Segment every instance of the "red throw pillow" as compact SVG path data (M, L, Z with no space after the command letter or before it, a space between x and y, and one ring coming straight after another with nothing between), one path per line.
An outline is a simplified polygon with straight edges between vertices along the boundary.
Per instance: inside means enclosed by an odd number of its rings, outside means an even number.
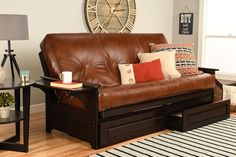
M133 64L133 68L135 77L136 83L141 82L145 82L153 80L163 80L165 79L164 75L162 71L160 59L150 62L143 63L137 64Z
M165 79L164 75L162 71L161 63L160 59L155 60L150 62L141 63L137 64L118 64L119 72L120 70L121 80L121 84L134 84L140 82L145 82L155 80L163 80Z

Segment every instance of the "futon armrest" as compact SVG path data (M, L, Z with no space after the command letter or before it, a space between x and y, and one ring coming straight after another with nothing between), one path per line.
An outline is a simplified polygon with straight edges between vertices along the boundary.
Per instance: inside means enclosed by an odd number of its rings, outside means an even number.
M57 81L59 79L47 76L42 76L40 77L42 80L53 81Z
M37 88L38 88L44 92L48 100L49 98L50 100L51 101L57 102L57 97L55 91L51 88L50 87L50 82L46 80L42 79L38 80L36 80L33 86Z
M58 97L61 92L71 95L71 96L80 97L82 93L91 96L92 94L92 97L94 93L97 94L98 92L99 85L98 84L90 83L83 83L83 87L79 88L67 89L69 88L54 87L50 85L50 82L53 82L48 79L44 79L36 80L34 86L35 87L40 89L45 93L47 100L49 100L55 102L59 101L58 100Z
M51 92L55 93L57 91L61 91L66 92L70 94L75 94L91 91L95 89L93 88L84 87L84 86L80 88L76 88L72 89L67 88L55 87L51 86L50 83L51 81L43 79L39 79L41 80L36 80L34 86L35 87L39 88L40 89L45 92L46 95L47 93Z
M102 85L99 84L86 82L83 82L83 87L92 88L98 88Z
M81 82L83 83L83 87L92 88L99 88L100 86L100 84L87 82ZM44 80L53 81L59 80L58 79L47 76L42 76L40 77Z
M40 89L45 92L49 91L50 87L50 81L42 79L38 80L36 80L34 85L33 86Z
M67 89L55 87L50 86L50 82L55 81L59 80L58 79L46 76L41 76L41 79L36 81L35 86L35 87L39 88L44 91L47 90L58 90L71 91L69 92L75 91L73 92L78 91L76 92L81 91L86 91L90 89L88 88L92 89L96 89L100 87L100 85L95 83L83 82L81 83L83 83L83 87L82 88L72 89Z
M198 70L203 71L205 73L215 74L216 71L219 71L219 69L210 68L198 67Z

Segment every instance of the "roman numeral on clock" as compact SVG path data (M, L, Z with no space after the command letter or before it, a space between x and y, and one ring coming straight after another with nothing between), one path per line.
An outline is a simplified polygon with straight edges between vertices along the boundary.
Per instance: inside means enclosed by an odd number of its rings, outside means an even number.
M134 25L133 24L130 20L126 23L125 27L131 31Z
M97 9L97 6L93 6L90 4L88 4L88 12L92 12L96 13Z
M97 18L93 19L93 20L89 22L90 24L91 29L95 32L100 26L98 18Z
M130 9L129 14L132 15L136 15L136 9Z

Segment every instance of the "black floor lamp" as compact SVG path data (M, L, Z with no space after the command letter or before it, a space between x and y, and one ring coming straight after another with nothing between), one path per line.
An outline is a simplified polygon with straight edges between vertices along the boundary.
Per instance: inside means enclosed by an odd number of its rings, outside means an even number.
M2 68L4 66L7 59L9 56L12 77L13 81L15 79L14 72L14 66L16 70L19 76L20 76L20 70L15 57L17 55L12 52L15 50L11 49L11 40L25 40L29 39L28 30L28 24L27 15L23 15L7 14L0 14L0 40L7 40L8 44L8 49L4 51L7 52L4 56L2 61L1 64Z

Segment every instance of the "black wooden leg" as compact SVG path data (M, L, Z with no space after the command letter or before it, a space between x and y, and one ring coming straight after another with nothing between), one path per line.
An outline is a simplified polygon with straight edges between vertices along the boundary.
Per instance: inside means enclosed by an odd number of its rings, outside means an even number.
M4 54L4 57L1 64L1 67L3 67L5 63L8 56L7 54Z
M50 102L50 96L46 95L46 101L45 99L46 105L45 103L46 111L46 119L45 117L46 121L46 132L51 133L51 132L53 128L52 123L50 117L50 104L51 100Z
M20 89L15 89L15 114L18 115L20 114ZM16 139L16 141L15 142L20 140L20 122L16 122L15 125Z
M23 134L24 138L23 136L24 141L23 143L24 147L24 151L27 152L28 152L29 138L29 123L30 107L30 87L26 87L28 88L23 88L23 112L24 118L23 123L23 127L24 131L23 129L24 135Z
M90 113L89 111L90 116L88 117L92 118L90 120L89 132L90 138L90 143L92 147L92 148L96 149L100 148L99 139L100 139L99 136L99 126L98 122L99 124L98 115L98 103L97 105L98 99L98 90L96 89L94 89L91 93L90 95L92 99L89 100L89 105L91 105L90 108Z
M20 75L20 70L15 58L15 55L11 55L13 56L9 56L11 57L16 70L18 74L19 77Z

